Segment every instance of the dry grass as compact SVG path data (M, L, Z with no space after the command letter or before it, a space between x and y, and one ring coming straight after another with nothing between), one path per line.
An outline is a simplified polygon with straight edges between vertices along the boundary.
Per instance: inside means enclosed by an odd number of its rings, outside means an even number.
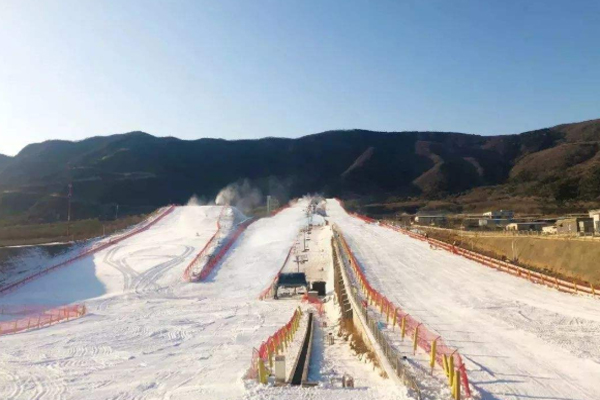
M130 216L113 221L102 221L95 219L74 221L70 223L64 222L42 224L20 225L4 227L0 227L0 247L5 246L31 245L55 242L63 242L75 240L82 240L100 236L106 233L107 235L126 228L142 221L146 217L143 215Z

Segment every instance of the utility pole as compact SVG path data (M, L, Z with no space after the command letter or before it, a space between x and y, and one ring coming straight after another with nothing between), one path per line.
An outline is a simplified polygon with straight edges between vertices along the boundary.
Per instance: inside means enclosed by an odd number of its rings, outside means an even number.
M116 221L118 218L118 216L119 206L120 205L116 204L115 219Z
M68 203L67 222L67 236L70 235L70 230L71 212L71 208L72 188L72 183L69 183L68 188L68 196L67 194L68 199Z
M295 260L297 264L297 271L299 274L299 270L300 262L299 255L296 255L295 258Z
M271 197L269 194L267 197L267 215L270 215L271 211L270 210Z
M308 251L307 250L306 243L306 228L303 233L304 233L304 252Z
M69 183L68 188L68 208L67 221L70 222L71 220L71 207L72 189L72 183Z

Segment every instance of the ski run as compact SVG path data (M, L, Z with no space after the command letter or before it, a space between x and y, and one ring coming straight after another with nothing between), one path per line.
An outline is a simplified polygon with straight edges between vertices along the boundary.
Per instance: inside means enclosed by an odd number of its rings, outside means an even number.
M0 307L31 305L53 307L71 304L85 304L88 313L79 318L38 329L0 336L0 399L404 399L415 398L413 392L389 379L363 354L356 353L348 339L337 335L340 312L333 295L332 224L344 235L372 286L445 340L447 344L461 351L476 399L600 400L600 300L589 297L565 294L486 267L374 223L368 223L347 213L337 200L326 200L326 217L307 213L312 199L304 197L274 215L252 221L226 252L205 281L188 282L182 278L186 269L204 247L208 253L201 262L220 251L240 224L249 222L237 209L227 206L178 206L149 228L25 284L0 297ZM246 378L256 349L287 322L298 308L306 312L316 309L298 296L258 299L280 272L304 271L309 279L327 282L323 314L314 313L316 320L309 371L311 387L264 385ZM430 375L423 399L450 399L443 381ZM289 371L302 336L298 334L285 353ZM355 388L343 388L339 383L343 376L353 376ZM417 366L425 355L408 352L406 357ZM313 228L307 238L308 224ZM333 345L326 338L334 336Z

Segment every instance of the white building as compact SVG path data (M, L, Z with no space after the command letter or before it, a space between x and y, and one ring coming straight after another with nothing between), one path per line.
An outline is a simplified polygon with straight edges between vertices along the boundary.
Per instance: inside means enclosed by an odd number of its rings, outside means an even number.
M509 210L496 210L494 211L490 211L483 213L483 217L485 218L494 219L508 219L510 220L514 218L514 212Z
M506 231L542 231L542 228L549 225L548 223L544 222L519 222L517 223L511 223L506 226Z
M589 217L592 218L593 222L594 231L596 232L600 232L600 210L592 210L590 211L589 212Z

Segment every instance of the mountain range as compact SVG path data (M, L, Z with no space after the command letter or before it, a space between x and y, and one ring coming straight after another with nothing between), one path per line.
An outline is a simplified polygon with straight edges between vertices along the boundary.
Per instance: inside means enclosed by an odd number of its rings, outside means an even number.
M123 213L141 212L169 203L184 203L193 195L210 201L228 184L244 181L265 195L271 195L282 201L308 193L318 193L366 202L387 202L412 200L445 201L473 197L474 193L532 199L539 204L559 205L598 201L600 196L600 119L509 135L486 136L448 132L379 132L364 130L343 130L329 131L293 139L269 137L255 140L228 140L214 139L182 140L172 137L155 137L142 131L74 141L53 140L28 145L14 157L0 156L0 218L23 218L40 222L66 218L66 201L69 182L73 185L73 212L75 218L108 217L115 212L117 203ZM477 202L472 202L466 209L477 209Z

